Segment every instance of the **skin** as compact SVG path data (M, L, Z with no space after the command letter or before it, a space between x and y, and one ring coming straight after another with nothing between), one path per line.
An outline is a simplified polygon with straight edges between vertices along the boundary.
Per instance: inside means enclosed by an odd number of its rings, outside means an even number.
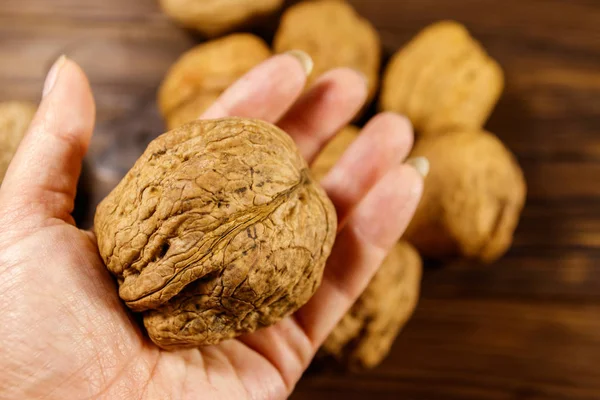
M322 342L365 287L388 252L407 226L422 192L422 178L414 168L402 163L412 145L412 131L406 119L393 114L379 114L365 127L361 136L322 182L336 206L340 221L338 236L320 288L310 302L292 316L274 326L216 346L172 352L161 351L146 338L117 295L115 284L99 257L93 233L78 229L71 218L77 181L94 125L95 106L87 78L76 64L66 59L59 67L55 84L49 88L0 188L0 294L0 398L11 399L283 399L290 393ZM359 74L347 69L334 70L321 77L307 93L302 94L307 75L292 55L278 55L262 63L226 91L201 118L214 118L232 115L258 118L276 123L293 137L307 160L313 160L326 141L352 118L366 98L366 86Z

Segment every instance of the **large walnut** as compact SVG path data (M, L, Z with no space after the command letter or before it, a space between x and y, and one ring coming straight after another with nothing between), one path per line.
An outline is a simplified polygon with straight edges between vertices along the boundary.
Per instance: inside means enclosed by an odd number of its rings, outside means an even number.
M393 57L386 71L382 85L381 106L383 110L401 113L409 117L417 131L424 135L438 134L450 130L479 130L485 123L502 92L504 82L502 69L494 60L490 58L480 44L470 36L465 27L455 22L443 21L427 27Z
M283 16L274 40L274 48L277 53L296 49L306 51L314 60L314 69L309 79L309 83L313 81L326 71L339 67L349 67L363 73L368 80L369 100L373 97L378 87L381 52L380 36L373 26L365 19L360 17L350 5L342 1L334 0L324 0L320 1L303 2L289 8Z
M379 364L387 355L397 335L412 315L418 301L422 268L421 258L415 249L408 243L401 241L392 250L361 296L339 323L324 343L322 349L326 354L330 354L350 367L361 367L372 368Z
M422 255L430 258L443 259L461 255L490 262L501 256L509 248L525 201L526 187L522 172L515 158L499 139L490 133L478 131L462 131L434 137L427 137L418 141L413 151L413 156L427 156L431 166L429 174L425 180L424 193L415 215L404 237L415 245Z
M230 36L198 45L181 56L169 70L159 90L158 97L159 108L166 121L168 129L173 129L198 118L222 93L226 89L243 75L258 64L267 59L271 54L270 50L263 40L251 34L232 34Z
M163 348L213 344L275 323L299 308L310 298L319 285L326 260L331 250L336 231L336 213L324 191L314 182L306 164L291 139L283 131L265 122L235 118L196 121L169 132L154 140L126 176L97 209L95 224L100 252L107 267L118 279L120 296L133 311L144 311L144 323L151 339Z
M196 30L208 37L215 37L244 27L250 23L274 12L282 6L284 0L159 0L165 13L186 27Z
M2 182L11 160L28 128L31 121L36 111L36 106L30 103L17 101L0 102L0 183Z

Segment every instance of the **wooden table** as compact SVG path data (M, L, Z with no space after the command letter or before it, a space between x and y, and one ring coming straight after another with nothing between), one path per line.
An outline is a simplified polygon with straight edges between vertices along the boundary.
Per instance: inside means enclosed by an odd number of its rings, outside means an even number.
M482 266L463 263L426 270L423 283L423 296L415 316L397 340L389 358L376 370L356 375L336 373L308 374L300 383L292 399L472 399L483 400L600 399L600 0L357 0L351 2L380 29L387 56L428 23L449 18L464 22L506 69L508 87L488 126L518 155L529 184L529 197L512 251L495 265ZM168 66L197 40L168 21L159 11L156 0L1 0L0 11L0 100L18 99L38 100L44 75L55 58L63 52L81 64L90 77L98 105L98 124L89 157L89 169L82 182L91 192L91 206L111 188L132 163L146 143L164 130L154 103L156 88ZM274 24L260 28L265 37L271 36ZM91 207L80 216L85 221Z

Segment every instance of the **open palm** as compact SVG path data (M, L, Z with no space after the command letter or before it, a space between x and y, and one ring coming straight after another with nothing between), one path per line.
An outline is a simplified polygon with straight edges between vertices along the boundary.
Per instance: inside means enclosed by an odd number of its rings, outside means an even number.
M289 394L324 339L365 286L412 216L422 190L422 179L414 168L402 163L412 144L412 132L405 118L390 114L377 115L365 128L360 137L322 182L337 208L340 224L337 240L321 286L311 301L294 315L269 328L214 346L170 352L159 350L146 337L118 297L115 284L100 259L93 234L77 229L71 217L77 180L94 125L94 103L86 77L74 62L61 58L49 74L40 108L10 167L0 190L0 367L0 397L4 399L143 399L281 399ZM259 118L276 123L292 136L307 160L311 161L335 132L350 120L366 98L366 85L361 76L352 70L340 69L324 74L308 92L302 94L307 75L297 57L287 54L274 57L255 68L223 94L201 118L216 118L231 115Z

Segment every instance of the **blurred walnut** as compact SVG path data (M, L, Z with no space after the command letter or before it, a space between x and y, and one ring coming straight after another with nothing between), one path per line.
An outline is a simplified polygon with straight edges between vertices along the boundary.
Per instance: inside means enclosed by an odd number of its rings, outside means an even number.
M296 49L305 51L313 58L314 68L309 80L309 84L326 71L339 67L349 67L363 73L368 81L369 100L374 96L378 86L381 52L379 34L367 20L360 17L350 5L342 1L330 0L303 2L289 8L282 17L281 23L274 40L274 48L276 52L283 52Z
M305 162L289 136L273 125L255 120L228 118L193 122L165 134L153 141L128 174L97 209L95 224L100 252L107 267L118 279L120 296L131 309L144 312L144 323L151 339L162 348L170 348L213 344L275 323L304 305L319 286L324 266L331 249L336 231L336 216L334 208L322 189L314 183Z
M243 75L255 66L268 58L271 54L270 50L263 40L251 34L234 34L224 38L204 43L193 48L181 56L169 70L159 90L158 102L161 113L166 121L168 129L173 129L198 118L221 94L227 88Z
M440 136L424 138L418 141L412 155L428 157L431 167L425 182L423 197L404 238L414 244L423 256L439 259L462 255L490 262L504 254L509 247L525 201L526 187L522 172L514 157L495 136L487 132L469 131L449 133Z
M361 296L339 323L324 343L323 348L324 353L329 354L352 367L363 367L372 368L379 364L387 355L396 337L413 313L418 301L422 268L422 263L419 255L415 249L408 243L401 241L392 250Z
M283 0L159 0L165 13L186 27L196 30L208 37L215 37L244 27L253 21L272 13L279 9L283 3Z
M471 37L465 27L455 22L445 21L431 25L425 29L393 57L386 71L382 85L381 104L383 110L405 114L410 118L416 130L422 134L438 134L446 131L459 129L474 130L481 128L485 123L503 90L503 73L499 65L489 57L479 43Z
M36 106L27 102L12 101L0 103L0 183L1 183L21 140L25 134L36 111Z
M316 180L321 180L327 173L337 162L342 155L356 138L360 131L357 127L350 125L340 131L327 145L321 152L310 168L311 169Z

